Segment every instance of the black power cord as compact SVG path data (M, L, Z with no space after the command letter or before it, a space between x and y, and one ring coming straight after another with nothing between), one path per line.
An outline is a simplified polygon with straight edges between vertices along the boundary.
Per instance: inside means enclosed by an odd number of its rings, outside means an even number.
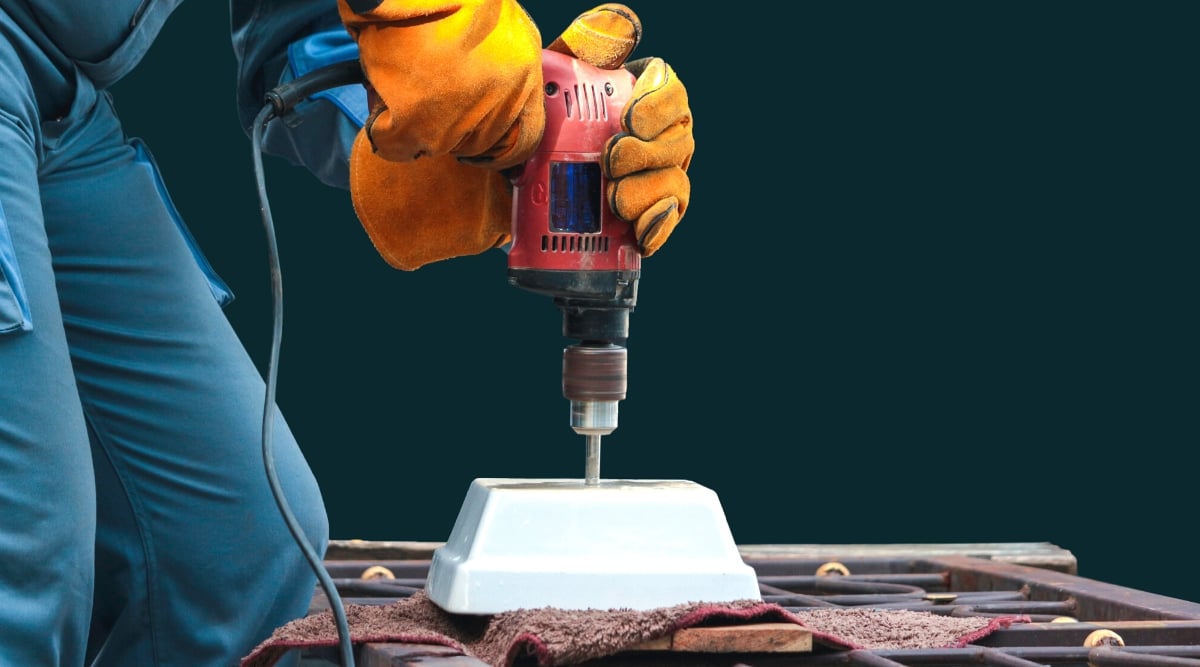
M364 81L359 61L353 60L333 64L281 85L266 94L266 104L256 117L252 130L252 145L255 175L268 248L273 299L273 327L262 422L262 454L268 481L277 506L291 534L315 573L329 602L337 629L342 667L354 667L353 645L341 598L323 562L305 536L287 502L278 479L274 464L272 432L279 352L282 332L282 284L279 258L273 222L266 190L262 156L263 132L270 121L285 114L306 97L322 90Z

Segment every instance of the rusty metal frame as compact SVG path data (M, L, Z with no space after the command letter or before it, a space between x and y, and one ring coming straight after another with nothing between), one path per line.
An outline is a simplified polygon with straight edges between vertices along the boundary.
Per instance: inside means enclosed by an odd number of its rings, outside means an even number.
M902 592L888 601L945 614L1028 614L1034 621L1000 629L965 649L907 650L822 650L807 654L706 655L632 652L586 663L590 667L639 667L644 665L706 667L800 667L810 665L852 665L896 667L972 665L1114 667L1200 667L1200 604L1080 577L1073 556L1048 544L1020 545L859 545L855 546L781 545L742 548L745 559L758 571L765 595L780 593L783 606L825 604L822 600L850 600L857 605L873 601L838 588L838 576L822 582L815 578L818 569L833 562L843 565L850 574L840 583L869 582L884 600L893 590ZM346 601L386 603L389 592L400 598L422 587L434 544L405 543L401 550L377 543L334 549L327 565ZM357 667L487 667L484 663L444 647L403 644L367 644L358 649ZM316 650L306 655L305 666L337 665L335 653ZM1120 642L1086 645L1097 630L1116 632ZM362 579L370 568L387 573L385 579ZM321 608L320 595L314 598L314 611ZM993 602L983 592L1000 592ZM925 591L924 596L905 592L909 589ZM791 589L816 592L792 594Z

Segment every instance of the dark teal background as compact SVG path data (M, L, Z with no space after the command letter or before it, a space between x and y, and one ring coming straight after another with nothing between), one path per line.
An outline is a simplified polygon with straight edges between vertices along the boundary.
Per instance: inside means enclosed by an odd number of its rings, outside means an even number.
M1197 504L1196 243L1186 234L1196 227L1196 13L1190 3L804 2L776 14L763 3L732 6L654 0L639 8L646 36L636 55L661 55L671 62L689 91L697 139L691 208L671 242L644 265L640 301L631 323L629 392L616 433L605 439L603 473L609 477L692 479L717 490L740 543L1052 542L1075 553L1083 576L1200 601L1193 542ZM560 387L560 315L548 300L508 287L501 252L436 264L409 274L392 270L376 255L343 193L274 158L267 159L267 178L283 263L285 311L278 398L323 484L335 538L438 540L446 538L471 478L581 476L584 441L570 431ZM130 132L148 139L183 215L238 298L227 312L257 361L266 362L271 312L265 245L253 184L250 146L236 119L227 13L221 3L191 2L180 9L142 66L113 90ZM588 4L527 1L547 42Z

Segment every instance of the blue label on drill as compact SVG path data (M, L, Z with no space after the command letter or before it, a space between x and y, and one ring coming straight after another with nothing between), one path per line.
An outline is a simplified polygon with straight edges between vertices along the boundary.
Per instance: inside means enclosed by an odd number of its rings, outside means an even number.
M602 202L601 197L601 173L599 164L595 162L552 162L549 167L550 193L550 229L555 232L596 233L601 229Z

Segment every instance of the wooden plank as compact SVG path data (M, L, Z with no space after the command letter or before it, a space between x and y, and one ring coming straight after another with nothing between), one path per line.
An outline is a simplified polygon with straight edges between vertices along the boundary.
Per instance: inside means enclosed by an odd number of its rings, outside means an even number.
M660 638L650 640L637 645L629 650L646 651L669 651L671 648L673 637L668 635Z
M661 651L719 653L803 653L812 651L812 634L807 628L791 623L758 623L745 625L716 627L698 627L681 629L672 635L640 644L629 650L644 651Z
M791 623L762 623L740 626L692 628L681 629L674 634L672 641L672 651L726 653L759 652L790 653L812 651L812 636L809 630Z
M366 643L359 649L356 663L361 667L417 667L435 664L441 667L487 667L486 663L464 654L450 647L428 644L378 643Z

